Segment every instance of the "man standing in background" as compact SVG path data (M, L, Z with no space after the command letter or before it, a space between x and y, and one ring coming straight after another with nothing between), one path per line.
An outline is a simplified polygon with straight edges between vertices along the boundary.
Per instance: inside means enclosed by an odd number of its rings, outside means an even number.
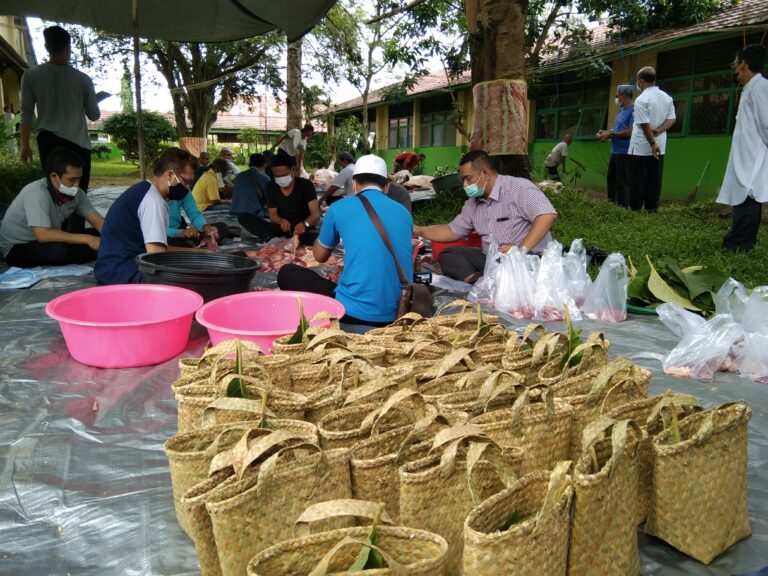
M656 71L650 67L644 67L637 74L637 88L643 92L635 101L634 112L634 127L631 135L628 153L630 157L630 206L632 210L638 211L643 209L649 212L656 212L659 205L664 156L667 138L666 131L674 125L676 119L673 98L656 86Z
M612 130L599 130L597 139L601 142L611 141L611 152L608 169L607 180L608 201L614 202L624 207L629 207L630 194L629 163L628 149L633 128L633 114L634 110L632 85L619 85L616 90L615 103L620 109L615 120Z
M768 201L768 81L761 73L766 63L766 47L755 44L739 50L732 65L735 80L744 87L739 101L733 138L725 176L716 202L733 206L732 227L723 239L723 248L730 250L751 250L755 244L762 214L762 203Z
M49 152L58 147L70 149L79 155L83 162L79 187L87 193L91 168L91 146L86 123L86 117L92 121L100 119L100 112L92 80L88 76L69 65L71 53L71 38L69 33L58 25L44 29L45 47L49 54L49 61L26 71L21 79L21 160L26 164L32 160L30 141L31 126L37 109L37 140L41 165L45 168ZM65 226L69 232L78 233L84 230L84 219L73 215Z
M344 197L348 197L353 195L352 186L352 178L355 167L355 157L349 152L342 152L339 156L339 163L342 168L322 197L320 199L320 204L324 201L330 206L334 201L339 200ZM343 194L336 196L335 193L341 189Z
M295 128L290 130L282 137L278 143L278 154L282 152L294 158L299 171L299 176L306 178L309 176L304 166L304 158L308 142L314 134L314 127L308 123L300 130Z
M572 134L566 133L561 140L552 150L545 160L544 165L547 171L547 177L552 180L559 181L561 180L558 168L562 163L563 169L563 174L567 174L566 164L568 153L568 148L572 141ZM586 166L575 160L571 160L583 170L586 170Z

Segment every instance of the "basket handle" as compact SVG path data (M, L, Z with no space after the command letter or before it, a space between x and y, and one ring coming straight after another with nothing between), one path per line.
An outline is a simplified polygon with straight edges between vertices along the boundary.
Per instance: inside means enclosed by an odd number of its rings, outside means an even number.
M269 418L276 419L276 415L267 408L262 405L261 399L250 399L227 397L219 397L211 403L206 406L203 413L202 424L203 428L207 428L217 424L216 415L216 411L230 411L245 412L265 416Z
M322 320L330 320L330 329L340 330L339 319L327 311L321 311L313 315L309 320L310 328L313 328L312 323Z
M611 463L611 469L609 475L613 474L624 453L629 433L629 428L633 429L638 438L642 436L641 428L634 421L627 419L617 421L607 417L601 417L591 423L584 431L582 439L582 445L585 450L601 439L609 429L611 433L612 452L610 457L603 467Z
M442 359L438 365L434 367L433 371L428 371L423 374L423 376L431 377L431 379L436 379L443 376L465 359L467 359L470 368L474 368L475 364L469 355L473 352L471 349L464 347L459 347L448 354Z
M314 349L322 344L326 344L332 342L337 343L348 344L353 340L348 334L337 328L321 328L313 327L308 330L313 330L317 329L317 334L310 340L305 349L310 350ZM318 316L316 315L313 320Z
M607 364L601 371L595 380L591 389L585 401L585 405L592 406L600 400L606 387L615 375L623 371L628 371L631 379L634 373L634 366L628 359L620 358Z
M371 429L371 436L378 434L379 425L385 416L394 408L404 410L400 403L410 398L412 399L415 405L416 411L406 410L414 416L414 422L422 418L426 415L426 404L422 395L416 390L405 388L398 391L391 395L383 405L379 408L374 410L367 415L361 424L360 429L365 430Z
M572 461L559 461L551 472L547 491L541 507L536 515L535 524L531 535L536 536L542 530L546 529L550 524L561 499L563 494L571 484L572 480L569 474L572 465Z
M379 375L374 379L361 386L350 391L345 400L343 405L346 406L357 402L380 391L397 385L398 384L394 381Z
M314 450L320 455L314 474L320 482L326 477L328 465L326 452L319 446L315 440L311 441L305 440L293 445L283 447L263 461L259 468L257 477L256 488L257 497L262 495L266 485L270 479L274 476L280 455L285 452L291 450L307 448ZM239 475L240 479L243 476Z
M464 299L456 299L452 301L442 305L437 310L435 316L443 315L443 311L454 308L460 308L458 313L462 313L475 310L476 305Z
M375 502L351 499L339 499L313 504L306 508L302 514L296 519L293 529L293 538L311 535L310 523L332 518L353 517L374 520L381 509L380 521L387 524L395 524L383 508L385 504Z
M222 395L226 395L226 390L228 385L232 380L237 379L252 384L257 389L268 394L273 388L271 381L265 370L261 369L268 380L266 381L254 378L252 376L233 374L228 374L221 379L217 386L217 392Z
M532 365L537 365L552 359L559 349L563 347L567 347L567 335L560 333L548 333L543 335L537 340L533 346L532 361Z
M399 326L403 327L404 331L408 331L414 324L424 323L428 320L416 312L410 312L405 314L391 323L391 326Z
M700 407L700 402L693 396L685 394L671 393L665 393L664 395L654 406L646 420L646 425L653 423L661 416L663 410L668 407L677 407L682 408L689 407Z
M378 552L386 562L393 576L406 576L408 573L404 566L395 561L393 557L379 547L368 542L350 537L346 537L340 541L334 546L320 559L318 563L308 576L327 576L331 561L338 552L345 547L355 545L369 548Z
M474 349L485 340L494 335L501 335L508 336L508 329L502 324L491 324L484 327L488 330L484 335L480 335L477 330L472 333L467 343L470 346Z
M482 404L483 411L487 410L489 404L498 396L508 390L518 388L524 384L524 377L518 373L507 370L496 370L489 375L481 386L477 403ZM500 382L500 377L506 375L511 377L511 381Z
M539 389L546 406L547 421L552 422L555 414L554 401L554 396L549 388L543 385L538 385L530 388L524 388L513 404L511 411L509 423L510 427L514 434L519 435L521 434L525 411L525 409L531 402L530 392L535 389Z
M240 478L245 470L269 451L278 446L298 442L303 443L312 441L316 444L316 438L301 433L288 430L276 430L252 440L246 433L231 450L217 454L212 461L209 470L209 475L229 467L233 468Z

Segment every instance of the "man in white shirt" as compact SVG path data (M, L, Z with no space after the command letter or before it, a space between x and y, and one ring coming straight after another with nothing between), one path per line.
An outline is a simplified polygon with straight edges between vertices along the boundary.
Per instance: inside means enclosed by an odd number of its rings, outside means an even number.
M723 248L731 250L748 250L754 248L760 223L762 203L768 201L768 80L760 74L766 63L766 47L755 44L739 50L732 65L735 79L744 87L739 101L735 128L726 173L716 202L733 206L732 227L723 239Z
M349 152L342 152L339 156L339 163L342 169L334 179L324 194L320 199L320 204L324 201L330 206L333 202L342 198L354 195L352 188L352 177L354 173L355 165L355 157ZM343 190L343 194L335 195L339 189Z
M226 161L228 168L226 172L223 176L224 185L230 187L230 192L236 176L241 172L233 161L234 156L231 148L225 147L220 152L219 157Z
M658 208L661 190L661 183L667 136L666 131L674 125L676 119L673 99L655 85L656 79L655 69L645 66L637 74L637 88L643 92L635 101L634 114L634 126L629 144L630 166L630 183L631 189L630 206L632 210L644 210L654 213Z
M52 26L43 31L46 49L49 54L49 61L26 71L22 77L21 86L21 147L20 154L22 162L28 163L33 159L29 141L33 119L37 116L37 140L41 164L45 170L48 154L54 149L60 147L70 149L79 155L83 162L79 187L87 194L91 167L91 145L85 118L95 121L101 117L92 80L85 74L70 66L71 38L68 32L59 26ZM68 231L78 233L84 231L84 219L78 217L70 219L66 226Z
M301 176L306 178L308 175L304 167L304 157L308 142L314 134L314 128L311 124L307 124L300 130L295 128L288 131L281 139L278 143L278 154L280 150L296 159L296 166L298 166Z

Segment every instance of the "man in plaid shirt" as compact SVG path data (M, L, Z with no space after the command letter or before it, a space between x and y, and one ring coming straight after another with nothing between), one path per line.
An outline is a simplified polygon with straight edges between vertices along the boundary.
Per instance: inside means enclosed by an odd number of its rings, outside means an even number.
M550 229L557 218L557 212L539 188L529 180L500 174L496 171L494 159L481 149L467 152L460 160L460 175L468 198L460 214L450 223L430 226L414 226L414 233L432 241L448 243L465 238L474 230L482 237L482 248L460 247L450 247L441 252L439 262L444 275L473 284L483 273L487 251L493 242L501 252L506 252L513 246L527 249L528 253L541 254L551 240Z

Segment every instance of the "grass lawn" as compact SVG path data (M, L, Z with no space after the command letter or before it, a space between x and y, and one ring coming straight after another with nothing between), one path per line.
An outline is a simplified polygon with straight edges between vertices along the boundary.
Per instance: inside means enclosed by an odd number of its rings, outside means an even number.
M750 288L760 285L768 285L768 257L766 224L761 227L757 248L748 253L732 253L721 249L722 238L730 226L730 218L720 218L717 213L721 207L713 202L684 205L679 204L662 206L656 214L637 213L621 208L602 199L591 198L579 192L565 190L561 193L548 195L560 215L553 229L553 237L567 247L574 238L582 238L587 246L628 255L637 264L648 255L654 260L663 257L674 258L682 267L699 264L716 268L725 272ZM447 223L460 211L463 201L459 194L445 194L430 202L414 206L414 221L418 224Z
M119 159L111 158L100 159L95 157L92 158L91 177L89 188L95 188L99 186L120 185L130 185L136 183L139 179L139 170L137 166Z

